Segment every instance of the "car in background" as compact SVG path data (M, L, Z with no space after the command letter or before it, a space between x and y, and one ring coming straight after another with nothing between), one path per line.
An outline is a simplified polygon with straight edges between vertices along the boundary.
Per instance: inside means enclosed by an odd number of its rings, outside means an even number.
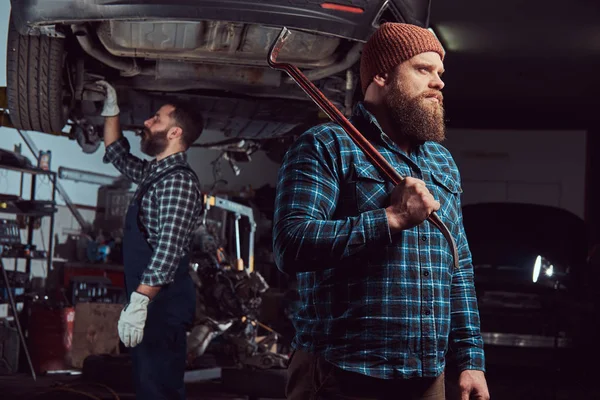
M303 129L323 118L314 104L288 76L267 66L268 51L284 25L294 33L279 55L279 61L294 63L315 83L334 104L348 115L360 92L358 64L363 44L383 21L399 21L424 26L428 24L430 0L407 0L263 1L157 0L148 1L78 0L11 0L7 61L7 89L10 118L15 128L65 135L77 140L85 152L95 152L100 141L102 120L100 114L103 95L93 83L104 78L116 87L120 101L122 127L135 130L167 99L174 96L194 103L206 118L206 129L221 131L231 146L240 146L239 138L254 141L279 138Z
M513 366L541 368L556 371L561 369L575 372L577 365L586 365L579 359L587 354L585 350L594 339L590 325L594 309L593 283L590 279L591 273L587 260L588 253L587 226L581 218L561 208L534 204L504 203L482 203L463 206L463 220L472 255L482 331L489 366Z

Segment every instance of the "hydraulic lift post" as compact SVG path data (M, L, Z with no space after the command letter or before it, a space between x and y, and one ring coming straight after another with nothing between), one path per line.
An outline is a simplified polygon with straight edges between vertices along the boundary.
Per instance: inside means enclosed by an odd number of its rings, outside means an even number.
M208 210L212 207L217 207L234 213L235 217L236 262L237 269L241 271L245 268L249 272L254 272L254 241L256 228L256 224L254 220L252 208L221 198L209 195L204 195L203 201L204 205L204 214L203 223L205 223ZM244 265L244 261L241 255L241 250L239 226L239 221L243 215L248 219L250 227L248 257L248 264L246 268Z

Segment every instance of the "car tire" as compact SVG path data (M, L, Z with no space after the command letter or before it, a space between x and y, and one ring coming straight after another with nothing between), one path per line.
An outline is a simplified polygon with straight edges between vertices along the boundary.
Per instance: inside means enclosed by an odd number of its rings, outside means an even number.
M15 128L24 130L37 131L47 133L60 133L65 126L67 117L63 103L63 87L64 39L45 36L31 36L19 34L11 17L9 24L7 54L7 99L11 122Z

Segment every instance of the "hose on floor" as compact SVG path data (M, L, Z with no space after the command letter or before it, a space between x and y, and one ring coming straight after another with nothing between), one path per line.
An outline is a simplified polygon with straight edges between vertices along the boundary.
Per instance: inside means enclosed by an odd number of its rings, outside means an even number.
M74 387L81 386L97 386L101 387L105 389L113 396L115 400L120 400L120 398L116 392L112 389L106 385L98 383L88 382L83 382L79 383L75 383L63 385L58 386L44 392L35 395L30 399L36 399L40 397L45 396L51 393L56 394L56 392L64 392L76 394L80 395L87 399L99 400L103 400L103 399L86 391L73 389Z

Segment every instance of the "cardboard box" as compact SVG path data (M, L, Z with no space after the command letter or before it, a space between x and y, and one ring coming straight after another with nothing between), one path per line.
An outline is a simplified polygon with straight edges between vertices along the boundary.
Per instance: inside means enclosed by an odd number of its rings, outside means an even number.
M73 338L71 350L71 358L70 363L73 368L82 368L84 359L89 355L112 354L119 354L119 344L120 340L118 334L117 325L120 314L123 308L123 304L91 303L78 303L75 308L75 317L73 329Z

